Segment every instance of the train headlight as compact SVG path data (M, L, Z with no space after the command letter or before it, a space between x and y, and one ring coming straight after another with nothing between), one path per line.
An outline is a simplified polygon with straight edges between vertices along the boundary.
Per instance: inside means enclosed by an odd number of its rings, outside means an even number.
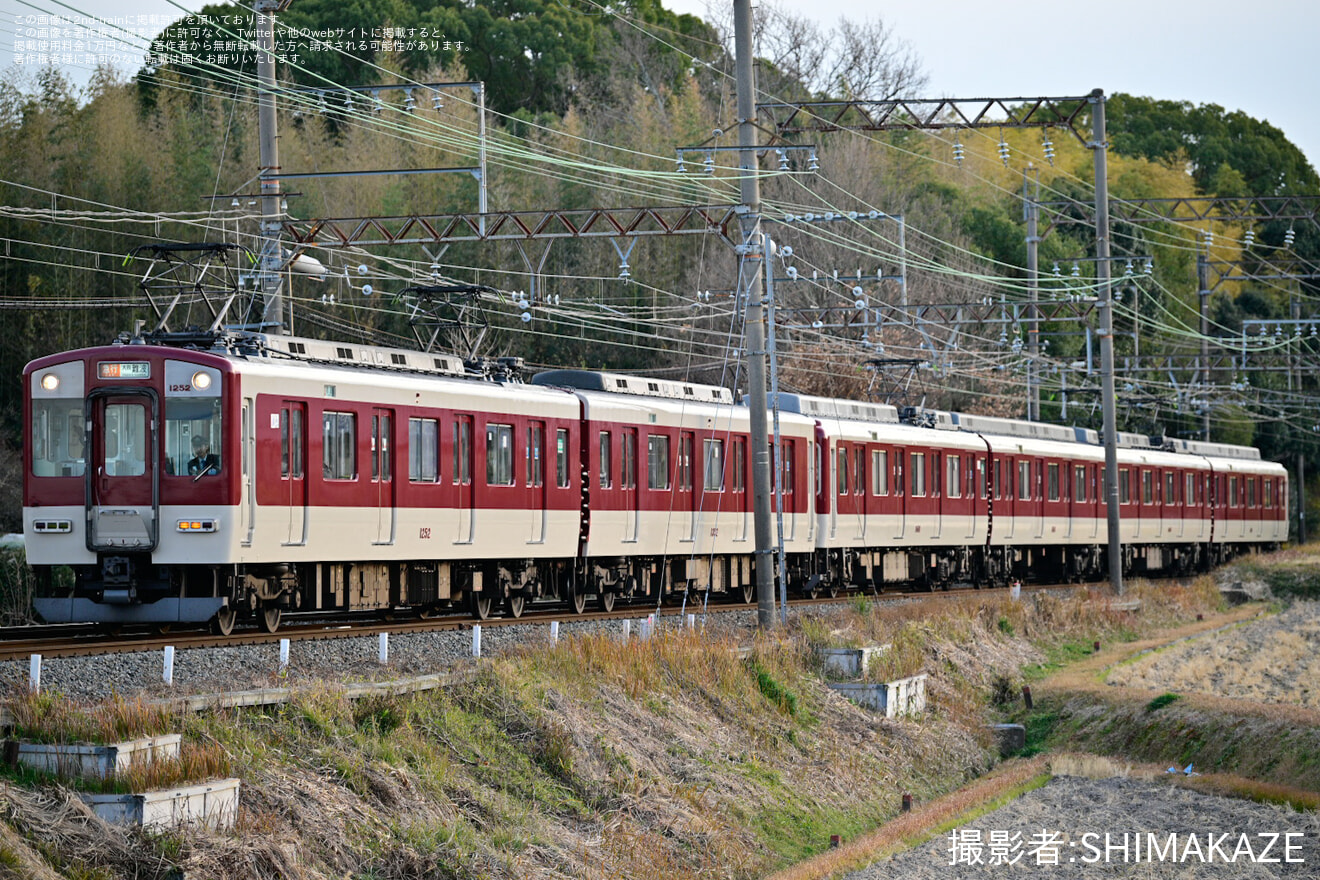
M46 391L51 392L55 391L60 386L60 379L58 375L54 373L46 373L41 377L40 382L41 387Z
M192 375L192 384L194 389L201 390L205 390L209 389L212 383L212 378L210 374L204 371L198 371Z

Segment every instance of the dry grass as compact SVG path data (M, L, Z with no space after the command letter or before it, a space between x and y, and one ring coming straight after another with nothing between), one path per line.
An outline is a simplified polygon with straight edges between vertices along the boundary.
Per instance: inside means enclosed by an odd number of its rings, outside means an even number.
M7 701L14 727L14 736L35 742L50 743L82 743L105 744L166 733L177 729L181 719L177 711L141 698L129 699L117 698L98 703L87 704L74 702L49 692L35 693L24 690Z

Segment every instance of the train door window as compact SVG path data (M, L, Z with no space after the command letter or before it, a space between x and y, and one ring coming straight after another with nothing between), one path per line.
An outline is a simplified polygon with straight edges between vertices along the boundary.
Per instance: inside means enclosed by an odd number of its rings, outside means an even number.
M488 424L486 428L486 484L492 486L509 486L514 484L513 462L514 458L513 442L513 429L512 425Z
M1238 496L1238 480L1237 476L1229 476L1229 507L1237 507L1239 503Z
M784 439L781 443L782 452L781 461L781 480L782 494L787 495L793 494L793 490L795 475L794 461L795 451L795 441Z
M1120 503L1125 504L1130 503L1131 494L1130 489L1130 475L1128 469L1120 469L1119 480L1119 485Z
M738 493L745 492L746 486L746 442L742 437L733 438L731 451L732 465L732 491Z
M372 454L372 481L388 482L392 480L392 471L390 449L390 443L392 418L388 415L373 415L372 420L371 450Z
M281 476L285 478L302 479L306 473L303 457L303 412L300 406L289 407L285 406L280 409L281 453Z
M1191 473L1186 473L1184 483L1184 504L1189 505L1194 505L1197 503L1196 496L1196 483L1195 476Z
M1175 505L1178 503L1177 494L1177 475L1175 471L1170 470L1165 472L1165 482L1164 503L1167 505Z
M694 436L689 432L681 432L678 466L678 483L681 491L692 491L694 484L693 480Z
M853 493L862 497L865 493L865 446L859 445L854 448L853 477Z
M1048 500L1053 501L1060 501L1060 490L1059 467L1058 463L1047 463L1047 484Z
M662 435L648 435L648 488L655 490L667 490L671 487L669 466L670 452L670 437Z
M849 490L848 467L849 458L846 449L841 443L836 452L836 473L837 495L847 495Z
M1152 471L1144 468L1141 472L1141 482L1142 492L1141 497L1143 505L1151 505L1154 501L1154 483Z
M1273 501L1274 495L1274 484L1273 480L1268 478L1264 480L1263 489L1263 506L1266 508L1272 508L1274 505Z
M975 463L975 470L978 496L982 499L986 499L988 494L987 477L986 458L978 457Z
M540 486L544 484L544 425L540 423L533 423L527 427L525 454L525 477L527 486Z
M872 494L878 496L888 496L888 456L886 450L873 450L871 454L872 480Z
M911 496L916 497L925 497L926 490L925 453L912 452L909 459L909 468L911 476Z
M708 439L703 441L703 487L706 492L722 492L724 488L724 439Z
M959 469L961 461L960 456L954 455L948 455L946 458L947 475L946 480L946 492L948 497L953 498L961 497L961 474Z
M569 441L568 430L560 428L556 432L556 487L566 489L569 485L569 464L568 445Z
M409 481L414 482L434 483L439 481L439 422L433 419L409 418L408 452L409 464Z
M941 494L942 468L941 453L936 452L932 454L930 473L930 480L931 484L930 488L932 496L937 497Z
M138 476L145 473L145 408L139 403L124 404L109 404L105 407L104 420L104 473L111 476Z
M1032 462L1029 460L1018 460L1017 488L1017 498L1020 500L1031 500L1032 496Z
M472 480L471 472L472 452L472 422L470 416L460 416L454 424L454 438L453 449L454 459L453 480L455 484L464 485L470 484Z
M323 428L323 478L329 480L353 480L357 477L356 458L356 413L332 412L327 411L322 414Z
M995 459L994 464L993 489L994 499L1003 499L1003 459Z
M1084 465L1074 466L1074 502L1083 503L1087 502L1086 481L1086 469Z
M1256 507L1257 489L1258 478L1252 477L1246 478L1247 492L1247 506L1252 508Z
M625 489L634 489L637 485L637 433L631 429L623 432L621 439L621 472L620 479L621 487Z
M599 435L599 484L601 488L611 488L613 484L612 453L612 433L607 431L601 431Z

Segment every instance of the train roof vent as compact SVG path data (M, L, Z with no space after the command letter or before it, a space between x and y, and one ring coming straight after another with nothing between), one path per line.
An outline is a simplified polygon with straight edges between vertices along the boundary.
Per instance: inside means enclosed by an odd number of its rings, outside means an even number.
M334 364L347 367L398 370L420 373L465 376L465 371L456 359L435 356L427 353L363 345L349 346L331 341L275 336L257 336L258 349L266 355L283 354L296 359L316 363Z
M965 431L1002 436L1041 439L1059 442L1078 442L1080 438L1078 432L1085 429L1077 429L1061 426L1006 418L952 413L954 425Z
M354 359L354 354L352 348L342 347L336 347L336 357L343 359L350 360Z
M532 377L531 384L565 387L581 390L609 392L654 397L685 400L693 398L723 403L733 403L732 393L726 388L658 379L644 379L645 390L630 385L630 378L640 386L635 377L627 377L604 372L580 370L550 370L541 372Z
M899 423L898 411L895 407L881 404L802 395L781 392L777 395L768 395L768 402L773 407L777 401L780 412L792 412L820 419L843 419L893 424Z
M1163 448L1174 452L1212 457L1257 461L1261 460L1260 452L1258 448L1195 440L1172 438L1163 438Z
M1131 432L1118 432L1116 436L1116 446L1120 448L1137 449L1157 449L1161 444L1153 443L1148 435Z

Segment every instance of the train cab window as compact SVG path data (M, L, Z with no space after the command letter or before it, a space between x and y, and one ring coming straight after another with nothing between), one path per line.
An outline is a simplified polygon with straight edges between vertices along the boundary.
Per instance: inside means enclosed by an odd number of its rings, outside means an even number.
M1074 501L1080 503L1085 503L1087 500L1086 469L1084 465L1078 465L1074 467Z
M854 494L861 496L865 494L865 448L857 445L854 449L853 480L853 490Z
M453 437L453 482L457 485L469 485L472 481L472 424L470 416L460 416L454 424Z
M1130 503L1131 494L1130 489L1130 475L1128 469L1121 469L1119 476L1119 484L1120 504L1125 504Z
M31 443L33 476L82 476L85 469L84 448L84 420L81 400L44 400L32 399L32 428Z
M569 479L568 430L560 428L556 432L556 488L567 488L570 484Z
M1153 471L1144 468L1141 472L1142 494L1142 503L1145 505L1151 505L1154 501L1154 486Z
M1189 505L1194 505L1197 503L1196 496L1196 482L1194 474L1186 473L1184 483L1184 504Z
M873 450L871 454L871 470L872 494L876 496L888 496L888 458L886 450Z
M611 488L613 484L612 451L612 434L606 430L599 433L599 487L604 488Z
M486 425L486 486L513 486L513 425Z
M648 488L654 490L667 490L671 487L669 466L670 454L670 437L661 435L648 435Z
M356 460L356 413L326 412L322 414L323 430L323 478L329 480L355 480L357 475Z
M911 477L911 496L916 497L924 497L926 493L926 484L925 453L910 453L909 466Z
M844 495L848 494L849 490L848 466L849 460L846 448L840 446L837 451L836 460L837 495Z
M1174 505L1178 503L1177 494L1177 486L1176 473L1172 471L1166 471L1165 478L1165 484L1164 503L1167 505Z
M1047 463L1047 483L1048 499L1051 501L1059 501L1061 496L1059 463Z
M413 482L434 483L439 481L439 422L433 419L409 418L408 452L409 464L409 480Z
M746 492L746 461L745 457L746 441L742 438L733 438L731 447L732 473L732 491L738 493Z
M951 498L956 498L961 497L961 488L960 457L955 455L947 455L946 460L947 475L945 484L947 496Z
M724 490L724 439L708 439L703 441L703 486L705 492L720 492Z
M222 465L219 454L223 445L221 403L219 398L167 398L165 406L165 425L164 440L167 472L178 475L190 474L195 477L200 471L202 462L195 459L193 444L195 438L209 448L206 471L211 474L218 473ZM283 410L280 417L282 434L285 426Z
M486 428L486 484L490 486L511 486L514 482L514 467L513 430L512 425L488 424Z
M1017 488L1017 498L1020 500L1031 500L1032 496L1032 462L1028 460L1019 460L1018 465Z

